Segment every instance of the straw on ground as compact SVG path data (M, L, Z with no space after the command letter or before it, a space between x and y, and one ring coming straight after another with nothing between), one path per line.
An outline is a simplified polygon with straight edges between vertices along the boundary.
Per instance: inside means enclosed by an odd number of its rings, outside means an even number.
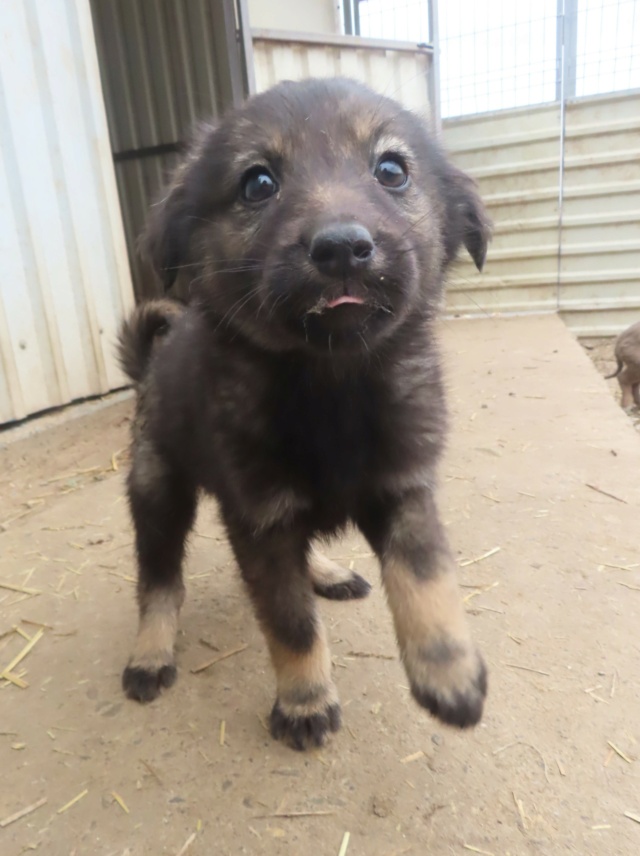
M48 802L47 798L42 798L42 799L16 812L0 821L0 828L4 828L9 825L34 812Z

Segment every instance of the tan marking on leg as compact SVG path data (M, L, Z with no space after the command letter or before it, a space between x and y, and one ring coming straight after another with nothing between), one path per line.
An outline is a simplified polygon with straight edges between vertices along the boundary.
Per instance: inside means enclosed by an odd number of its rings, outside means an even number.
M312 546L309 556L309 571L312 581L316 584L322 586L331 586L348 582L353 578L353 572L345 568L336 562L325 556L316 546Z
M325 712L327 707L338 702L337 690L331 679L331 657L324 626L318 619L316 638L310 651L303 653L296 652L276 640L268 631L266 635L273 665L276 673L278 702L284 714L291 717L306 717Z
M383 562L383 580L392 614L403 662L413 687L436 696L447 704L455 704L458 696L479 693L476 684L482 660L472 642L451 560L443 555L441 568L435 570L433 577L421 581L407 564L396 558Z
M129 666L156 672L164 666L174 663L174 648L178 625L179 611L184 599L184 591L182 587L177 587L168 591L166 589L156 590L142 597L140 604L140 617L138 633L130 661Z

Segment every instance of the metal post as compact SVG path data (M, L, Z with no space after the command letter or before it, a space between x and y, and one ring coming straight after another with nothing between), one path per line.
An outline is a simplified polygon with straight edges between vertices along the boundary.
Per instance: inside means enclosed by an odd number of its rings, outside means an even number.
M431 119L434 130L439 134L442 126L440 84L440 49L438 19L438 0L428 0L429 39L432 47L431 64L428 83L431 112Z
M255 71L253 49L253 43L249 19L248 4L247 0L237 0L238 36L242 55L244 60L243 65L247 95L253 95L256 91Z
M354 29L352 0L343 0L344 28L345 34L350 35L354 35L355 33Z
M561 100L562 96L569 98L575 97L576 93L577 63L577 36L578 0L557 0L556 78L556 100Z
M361 35L360 22L360 0L353 0L353 17L354 35Z
M578 0L564 0L564 40L563 63L563 74L565 78L564 92L565 98L572 98L576 96L577 60L577 30L578 8Z

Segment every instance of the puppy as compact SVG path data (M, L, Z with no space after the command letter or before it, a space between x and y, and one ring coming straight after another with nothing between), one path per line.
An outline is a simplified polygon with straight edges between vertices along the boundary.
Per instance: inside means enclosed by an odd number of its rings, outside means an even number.
M354 522L378 556L403 662L415 700L445 723L465 728L480 720L487 685L485 666L470 637L457 586L453 562L435 502L436 468L445 436L445 402L433 321L442 297L445 272L463 243L481 269L490 235L489 221L470 179L450 164L422 122L399 104L347 79L283 82L202 131L152 214L146 248L168 288L180 271L189 281L190 301L184 312L160 302L140 306L121 332L121 359L138 392L128 493L136 534L140 620L137 640L122 682L128 697L147 702L175 681L174 643L184 591L181 573L185 541L193 522L199 491L216 496L228 536L268 645L276 677L276 696L270 719L272 735L299 749L319 745L341 724L338 694L332 678L330 652L314 596L357 597L367 593L368 584L311 549L314 539L331 536Z
M617 377L622 392L621 406L626 409L635 405L640 407L640 321L633 324L619 335L616 341L614 352L617 364L617 368L615 372L607 376L606 379Z

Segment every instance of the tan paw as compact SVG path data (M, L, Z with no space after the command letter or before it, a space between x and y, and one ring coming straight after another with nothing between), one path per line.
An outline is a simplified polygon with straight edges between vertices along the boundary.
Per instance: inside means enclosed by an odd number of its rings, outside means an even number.
M445 723L462 728L476 725L481 718L487 690L487 670L481 655L471 643L463 644L455 640L441 639L421 646L411 646L402 654L414 699L433 715Z

